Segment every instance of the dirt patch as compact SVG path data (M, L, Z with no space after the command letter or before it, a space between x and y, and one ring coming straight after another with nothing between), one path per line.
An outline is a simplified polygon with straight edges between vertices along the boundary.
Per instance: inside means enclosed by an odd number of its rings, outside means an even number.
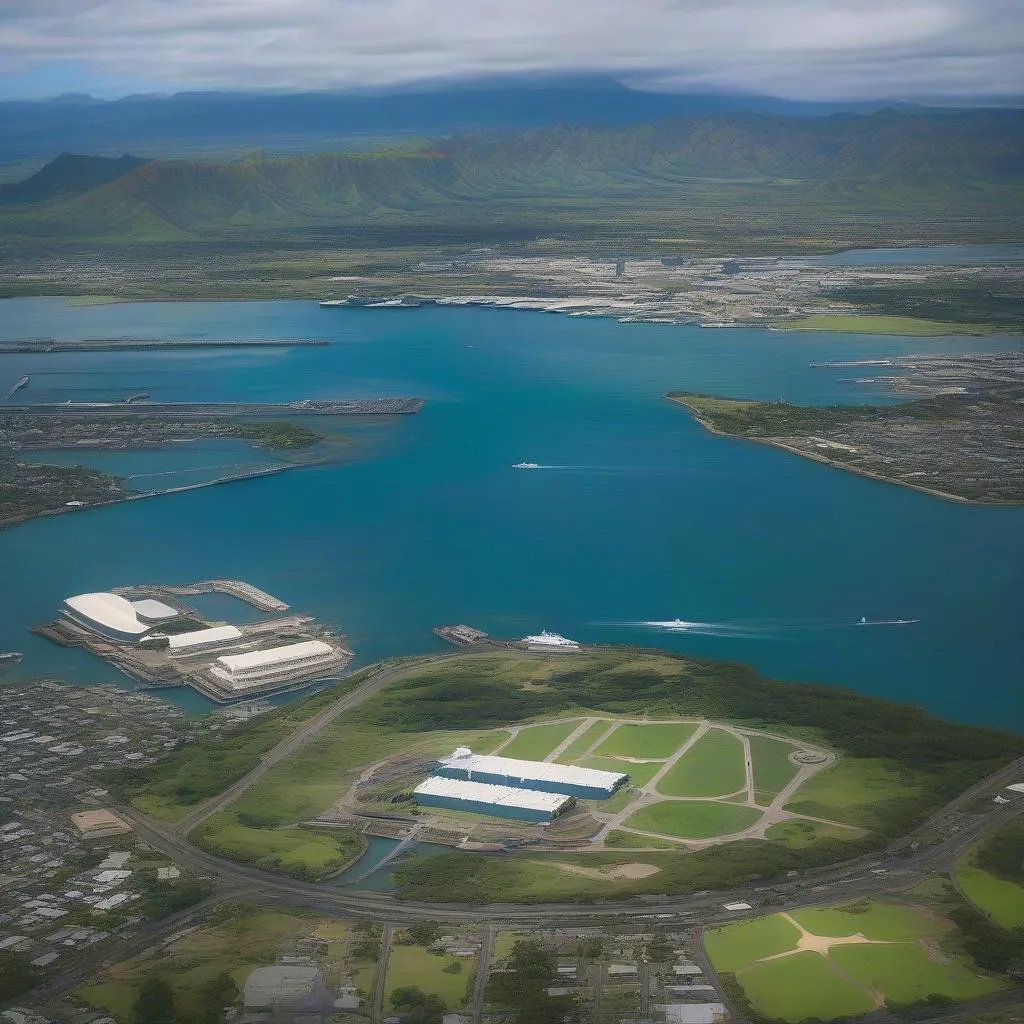
M600 868L590 868L578 865L561 862L533 861L537 863L555 867L566 872L590 878L604 881L621 880L639 880L660 872L661 868L654 865L642 863L633 863L610 865Z
M949 964L952 960L943 950L933 943L923 938L919 938L918 943L931 961L941 964Z

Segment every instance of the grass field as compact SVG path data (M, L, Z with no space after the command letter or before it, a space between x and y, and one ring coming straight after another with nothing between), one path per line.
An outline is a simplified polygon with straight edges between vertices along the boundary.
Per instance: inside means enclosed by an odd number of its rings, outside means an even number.
M1001 927L1009 929L1024 926L1024 888L1010 881L998 878L965 860L956 868L956 881L966 897L987 914Z
M790 754L796 749L793 745L766 737L750 736L749 740L753 765L755 789L760 793L770 796L775 796L792 780L799 770L798 766L788 760Z
M500 750L501 756L531 760L542 760L579 727L579 721L569 722L546 724L525 728L504 747Z
M696 731L697 725L680 724L621 724L601 745L594 753L604 756L613 755L641 758L664 759L669 757Z
M812 952L803 952L784 959L751 967L742 974L739 979L748 997L761 1014L769 1018L794 1022L812 1018L827 1020L837 1017L850 1017L865 1014L874 1008L874 1000L865 990L835 974L823 958Z
M679 849L678 845L670 841L646 836L642 836L619 830L614 830L607 835L604 842L605 847L611 849L627 849L634 848L657 849Z
M793 819L770 826L766 832L766 837L780 842L792 849L803 849L813 845L824 838L836 839L842 841L849 841L859 838L864 834L863 830L829 825L823 823L797 819Z
M992 334L992 325L967 324L939 321L906 316L867 315L855 314L816 314L798 321L782 325L785 330L809 330L908 336L942 336L954 334Z
M464 1005L467 980L472 971L475 960L437 955L420 946L394 944L390 951L385 982L385 996L389 1003L391 994L396 988L414 986L426 993L434 993L442 999L450 1011ZM454 963L461 969L456 973L446 973L444 969Z
M591 745L595 743L599 738L609 727L609 723L601 719L591 724L585 732L575 739L557 759L557 763L574 763L576 759L584 755Z
M794 948L799 936L798 930L788 921L779 915L773 915L709 930L705 934L705 947L716 969L720 971L735 972L762 958Z
M959 1001L975 998L999 990L1003 987L998 981L975 974L964 964L951 958L943 957L947 962L938 961L918 943L888 946L876 945L860 945L834 948L829 957L836 965L864 988L884 993L887 1002L902 1003L916 1002L934 994L945 996Z
M871 941L798 951L799 932L782 913L717 929L705 934L706 949L716 969L733 973L757 1011L765 1016L789 1021L861 1014L880 1003L897 1004L914 1003L935 995L961 1001L1001 990L1005 983L978 971L972 963L956 954L955 926L930 907L875 900L866 900L831 908L805 908L788 915L815 938L860 936ZM792 949L793 955L766 961ZM943 949L942 943L951 940L953 951Z
M659 792L672 796L723 796L745 789L745 774L742 744L731 734L719 729L711 729L701 737L658 783Z
M808 780L786 806L790 810L875 830L884 830L891 810L902 809L922 796L922 789L914 773L881 759L842 757L832 766Z
M761 811L741 805L711 801L672 801L653 803L640 809L625 821L625 827L691 839L702 839L739 832L753 824L759 819Z
M579 760L575 763L582 767L629 774L634 785L640 787L646 784L661 768L663 764L656 762L636 763L614 758L604 757L587 757Z

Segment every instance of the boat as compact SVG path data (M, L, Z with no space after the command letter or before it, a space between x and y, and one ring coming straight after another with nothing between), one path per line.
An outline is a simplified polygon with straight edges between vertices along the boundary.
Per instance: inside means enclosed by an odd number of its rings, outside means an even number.
M531 462L522 462L513 464L512 468L519 469L536 469L541 468L539 464Z
M858 624L860 625L864 625L868 624L868 619L867 621L866 617L862 616Z
M540 634L523 637L520 642L525 644L532 648L543 648L565 650L579 650L580 643L543 629Z

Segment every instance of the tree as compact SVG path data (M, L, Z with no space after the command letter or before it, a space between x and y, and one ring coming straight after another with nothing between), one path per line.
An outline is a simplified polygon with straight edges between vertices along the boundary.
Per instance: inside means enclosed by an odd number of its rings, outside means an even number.
M417 921L408 927L407 931L410 939L413 944L424 946L429 946L439 937L441 929L439 924L434 921Z
M38 972L32 967L27 957L17 953L3 952L0 955L0 1003L12 999L35 986L39 980Z
M175 1024L176 1020L174 1005L174 995L173 990L167 981L159 975L152 974L142 983L132 1008L132 1024Z
M224 1010L236 1001L239 993L238 987L231 975L227 971L223 971L202 985L200 989L197 1009L198 1013L197 1024L219 1024L223 1017Z
M390 1003L412 1024L440 1024L447 1010L446 1004L434 993L425 993L416 986L397 987L391 994Z
M656 932L646 944L646 960L651 963L670 963L674 956L674 949L663 932Z

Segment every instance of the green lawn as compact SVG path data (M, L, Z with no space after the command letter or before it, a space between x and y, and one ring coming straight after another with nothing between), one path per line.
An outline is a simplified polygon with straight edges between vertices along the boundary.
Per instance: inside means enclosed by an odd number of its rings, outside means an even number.
M1004 880L970 864L969 860L960 862L956 870L956 881L967 898L990 916L1001 927L1010 929L1024 926L1024 888L1010 881Z
M783 325L783 329L830 331L840 332L910 336L941 336L953 334L989 334L993 331L991 325L966 324L940 321L903 316L844 314L816 314L798 321Z
M766 737L749 736L753 765L755 790L773 796L778 794L789 783L800 768L787 759L797 748L790 744Z
M697 742L672 768L658 783L658 790L665 795L676 796L723 796L742 790L745 785L745 772L742 743L733 735L720 729L710 729Z
M725 926L707 931L704 937L705 947L716 971L735 972L764 957L796 948L799 932L793 925L778 914Z
M569 722L545 724L525 728L504 747L500 751L501 756L529 760L542 760L574 731L580 724L578 720Z
M635 834L619 830L614 830L607 835L604 841L605 848L612 849L628 849L632 848L655 849L679 849L678 844L665 840Z
M615 755L642 758L665 759L671 756L696 730L696 724L638 724L628 723L619 726L595 753L599 755Z
M834 973L824 959L814 952L807 951L780 960L757 964L741 973L738 979L748 997L760 1013L769 1018L795 1022L810 1018L828 1020L836 1017L859 1016L870 1011L875 1004L867 992Z
M635 763L619 759L604 757L589 757L577 761L576 764L583 767L613 772L623 772L628 774L636 787L641 787L651 779L663 765L657 762Z
M569 746L557 759L558 763L574 763L576 759L584 755L591 745L595 743L599 738L611 725L607 720L600 720L595 722L582 734L573 741Z
M838 826L827 825L822 823L798 819L793 819L770 826L766 832L766 837L784 844L792 849L803 849L812 845L824 838L851 841L860 837L864 833L859 830Z
M791 811L826 818L875 830L884 830L889 820L900 814L905 821L907 805L923 801L925 795L916 775L885 759L841 757L830 767L806 781L786 806Z
M253 828L240 824L232 812L228 811L214 816L199 830L197 837L205 850L266 870L274 871L309 880L317 880L338 872L363 851L364 841L355 830L315 830L295 827L271 828Z
M1006 987L995 979L977 975L961 962L942 955L949 962L943 963L929 957L928 953L918 942L888 946L868 945L837 947L830 951L831 960L860 985L884 993L887 1002L908 1003L924 999L933 994L943 995L956 1000L972 999Z
M397 988L414 986L426 993L434 993L442 999L450 1010L464 1005L467 979L472 972L475 960L437 955L420 946L394 944L390 950L384 992L389 1005L391 993ZM458 973L446 974L444 967L457 963L461 968Z
M739 832L753 824L760 818L761 812L753 808L735 804L706 801L672 801L659 802L643 807L628 818L625 823L626 827L689 839L702 839Z
M918 938L943 935L949 928L913 908L898 904L872 900L866 900L831 908L811 908L794 911L791 916L801 925L813 934L831 937L847 936L859 933L870 939L894 941L912 941Z

